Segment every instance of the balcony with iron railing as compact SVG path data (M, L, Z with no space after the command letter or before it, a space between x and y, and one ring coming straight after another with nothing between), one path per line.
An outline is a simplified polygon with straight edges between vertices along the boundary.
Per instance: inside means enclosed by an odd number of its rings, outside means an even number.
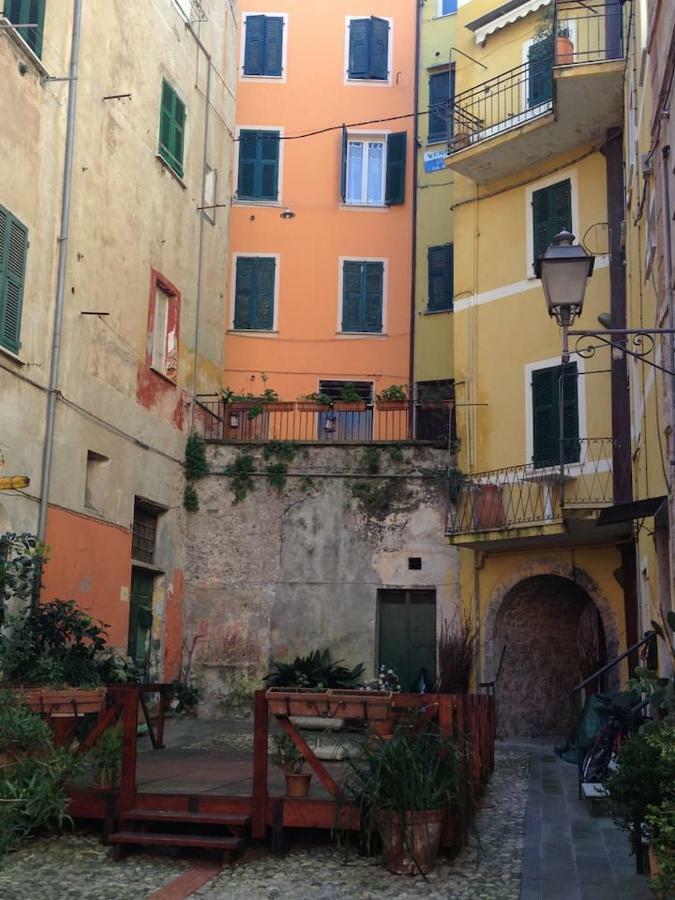
M526 546L536 540L540 543L592 543L619 539L626 525L598 527L597 520L602 509L614 505L615 495L623 497L630 486L614 484L613 457L620 445L610 437L578 440L577 461L560 464L555 460L549 465L531 463L457 477L451 485L447 533L452 543L484 549L500 545L505 541Z
M308 401L285 401L265 402L258 400L231 402L219 394L198 396L195 417L195 431L206 440L227 443L266 443L272 441L291 441L297 443L385 443L412 442L451 449L453 441L453 401L447 400L418 402L402 401L346 402L338 401L324 404Z
M478 183L498 180L557 154L604 139L607 129L621 124L623 112L622 88L623 68L623 21L621 0L556 0L550 35L533 41L528 50L528 58L523 64L502 72L475 86L456 95L449 108L450 121L447 166Z

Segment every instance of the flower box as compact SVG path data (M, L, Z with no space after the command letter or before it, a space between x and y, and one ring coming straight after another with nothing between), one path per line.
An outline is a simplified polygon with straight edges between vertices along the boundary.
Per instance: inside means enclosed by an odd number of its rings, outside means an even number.
M334 405L335 411L350 412L362 412L366 410L366 405L365 401L335 401Z
M309 401L296 402L296 409L301 412L324 413L329 412L333 407L329 404L316 403Z
M384 720L392 716L392 694L388 692L357 690L329 690L323 691L311 690L271 688L266 693L270 713L277 715L306 716L343 719L348 718Z
M262 403L264 411L268 413L279 412L292 412L295 408L295 402L291 401L274 401Z
M44 714L53 718L62 718L80 716L91 713L99 713L105 706L106 691L104 687L93 689L76 688L72 687L60 689L47 687L37 688L16 689L17 696L21 703L29 707L32 711Z
M409 404L407 400L392 400L386 401L378 400L376 403L377 409L381 411L403 411L408 409Z

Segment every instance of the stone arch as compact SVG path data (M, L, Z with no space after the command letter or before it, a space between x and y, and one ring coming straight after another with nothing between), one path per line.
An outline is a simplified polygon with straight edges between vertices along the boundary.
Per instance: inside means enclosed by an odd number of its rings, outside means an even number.
M583 610L595 608L601 623L607 659L617 654L619 640L617 624L613 609L595 581L583 570L563 561L542 559L520 567L501 582L491 597L487 608L484 626L485 644L485 676L488 681L495 677L503 645L511 641L520 649L523 666L515 665L513 659L505 660L501 681L507 703L502 721L504 734L517 734L520 727L522 736L533 735L536 718L533 709L538 706L544 722L544 694L551 693L551 707L560 705L562 726L561 733L567 729L573 715L568 696L550 687L574 676L570 648L577 646L577 631ZM532 654L522 654L524 636L521 624L525 615L532 616ZM618 689L619 672L610 674L609 689ZM555 659L556 635L560 637L561 656ZM528 708L527 694L532 698L532 710ZM540 733L550 732L550 722Z

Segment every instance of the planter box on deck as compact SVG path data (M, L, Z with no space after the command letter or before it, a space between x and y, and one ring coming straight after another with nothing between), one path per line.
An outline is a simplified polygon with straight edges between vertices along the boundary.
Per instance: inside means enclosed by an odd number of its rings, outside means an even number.
M54 718L82 716L91 713L99 713L105 706L106 691L105 687L90 689L69 687L60 689L47 687L38 687L34 688L19 688L15 689L17 697L21 702L35 712L44 714Z

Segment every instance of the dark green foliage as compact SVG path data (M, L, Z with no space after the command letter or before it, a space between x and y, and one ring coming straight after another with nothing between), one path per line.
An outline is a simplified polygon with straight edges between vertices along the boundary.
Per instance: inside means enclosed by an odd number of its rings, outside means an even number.
M276 662L265 678L265 682L268 687L283 687L353 689L361 687L361 677L365 668L362 663L350 669L340 665L342 660L332 661L329 649L317 650L304 657L297 657L290 663Z
M333 400L328 394L312 392L308 394L299 396L298 401L312 402L318 405L333 405Z
M675 725L668 720L643 727L638 733L631 736L623 743L618 755L616 771L610 774L606 781L613 818L619 827L635 835L652 806L658 806L665 798L675 798Z
M4 622L5 608L10 598L24 605L28 605L33 593L37 588L37 580L44 556L45 548L38 542L36 537L28 533L19 534L8 532L0 536L0 626Z
M167 700L176 713L190 713L197 705L200 698L200 693L199 688L192 684L184 681L174 680L171 684L171 691L167 698Z
M34 613L24 612L0 646L0 667L5 681L18 684L65 684L75 686L98 686L110 675L121 681L122 672L117 659L107 647L105 625L94 620L78 608L74 601L54 600L39 607Z
M362 398L352 382L347 382L342 385L340 395L340 400L344 402L358 402L362 400Z
M234 505L238 504L246 498L247 494L255 489L254 477L255 467L255 458L250 453L242 453L225 469L225 473L231 478L231 486L234 493Z
M304 765L304 757L288 734L283 733L273 735L274 749L272 756L272 763L278 767L284 772L290 774L300 774Z
M360 480L351 483L350 488L353 497L359 501L362 511L369 517L381 520L387 517L391 511L392 505L399 493L399 487L395 481L386 479L378 480Z
M646 819L647 824L651 832L650 844L660 867L661 871L658 877L652 877L652 885L659 896L668 897L675 897L675 799L672 795L657 806L651 807Z
M380 470L380 451L378 447L372 446L367 446L363 448L361 456L360 465L370 474L377 474Z
M206 476L209 471L205 450L204 440L198 435L194 433L188 437L186 444L185 457L185 473L188 481L196 481Z
M385 402L398 401L406 401L406 391L404 385L390 385L377 395L377 399Z
M197 491L192 483L185 484L183 499L183 507L189 512L196 512L199 508L199 501Z
M390 445L386 447L386 449L392 462L399 463L404 462L404 455L401 446L397 445Z
M27 707L20 704L13 693L9 691L0 691L0 753L17 754L22 754L28 751L38 752L50 746L51 742L51 733L45 721L34 713Z
M289 463L293 461L298 452L299 448L297 444L290 441L272 440L263 447L263 458L266 460L275 458L281 461Z
M267 479L270 485L276 490L278 494L281 494L286 484L288 469L288 465L283 462L279 462L275 463L272 463L266 466Z
M105 730L99 737L87 756L88 761L92 764L95 781L111 787L116 787L119 781L122 762L123 730L121 725L116 725Z

